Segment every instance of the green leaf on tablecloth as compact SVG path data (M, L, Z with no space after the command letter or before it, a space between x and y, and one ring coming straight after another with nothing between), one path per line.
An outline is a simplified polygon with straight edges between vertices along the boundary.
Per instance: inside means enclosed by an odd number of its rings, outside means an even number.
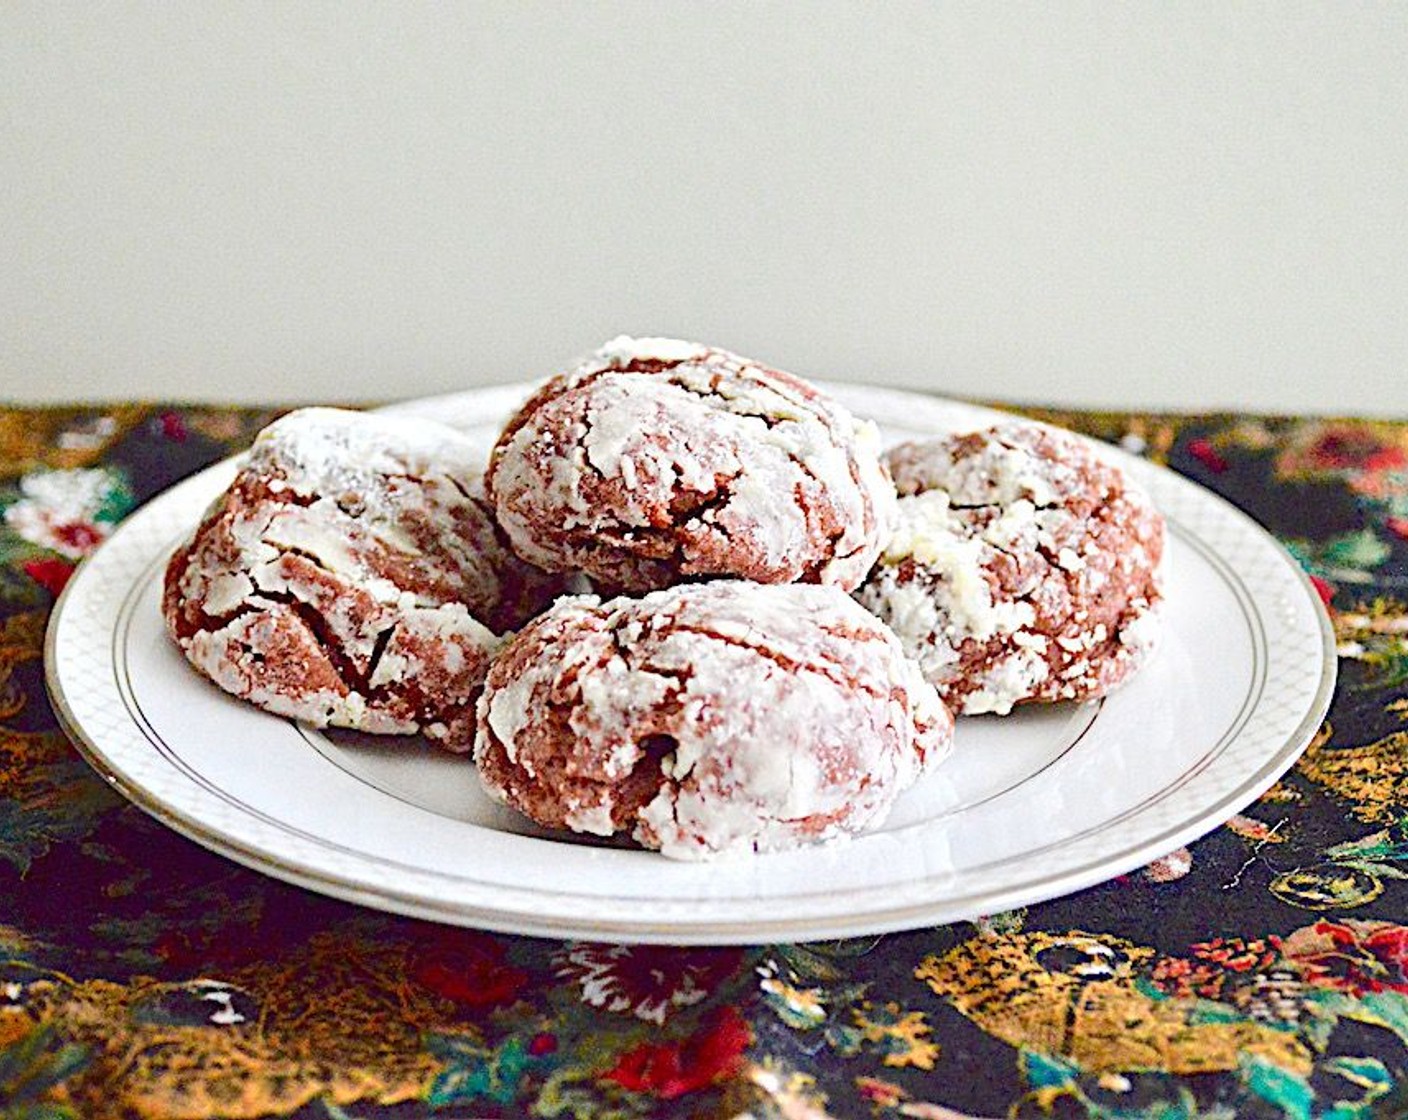
M1297 1023L1297 1030L1317 1053L1322 1053L1328 1048L1331 1038L1341 1019L1356 1018L1361 1006L1361 1000L1345 991L1324 987L1312 987L1303 990L1300 997L1307 1014Z
M1358 1000L1353 1008L1345 1013L1346 1017L1372 1025L1383 1027L1394 1032L1404 1043L1408 1045L1408 995L1395 991L1385 991L1365 994Z
M1334 580L1358 583L1369 582L1375 569L1379 568L1392 554L1392 548L1371 530L1365 529L1332 537L1319 542L1293 537L1281 537L1281 542L1304 570L1311 574Z
M1179 1086L1177 1099L1152 1102L1146 1106L1137 1108L1117 1108L1110 1110L1087 1104L1087 1108L1093 1120L1098 1116L1102 1120L1174 1120L1235 1120L1235 1114L1229 1109L1225 1110L1215 1105L1209 1110L1200 1109L1195 1097L1188 1089Z
M1303 996L1307 1013L1296 1026L1298 1030L1315 1052L1322 1053L1327 1049L1331 1037L1338 1024L1339 1013L1309 996Z
M64 1104L46 1102L33 1105L21 1105L12 1107L0 1114L6 1120L79 1120L79 1114L69 1106Z
M1357 569L1370 569L1378 566L1388 558L1392 550L1371 530L1365 529L1357 532L1347 533L1331 538L1319 548L1320 555L1326 563Z
M1230 1005L1204 999L1195 999L1188 1013L1189 1026L1236 1023L1245 1021L1247 1017L1243 1012Z
M647 1095L618 1091L608 1100L596 1086L593 1075L581 1069L563 1069L554 1073L547 1079L532 1106L532 1115L547 1120L569 1117L575 1120L588 1117L592 1120L636 1120L649 1115L653 1102Z
M840 979L844 973L838 968L830 957L814 950L806 944L773 946L774 950L790 970L799 980L829 983Z
M436 1108L465 1103L483 1097L500 1104L508 1104L515 1100L524 1077L534 1060L519 1037L513 1036L496 1048L488 1048L468 1037L436 1033L426 1039L426 1049L445 1064L426 1094L427 1103Z
M85 1067L91 1058L91 1051L86 1047L63 1041L53 1026L47 1024L33 1029L8 1044L0 1053L0 1120L34 1120L39 1117L70 1120L77 1115L64 1106L42 1099L48 1092Z
M1133 987L1140 995L1153 1002L1163 1002L1172 998L1169 992L1158 986L1147 976L1142 974L1133 978Z
M0 796L0 861L8 863L23 877L36 860L47 854L54 845L84 838L96 828L104 814L121 803L117 795L99 780L90 768L79 759L73 758L36 766L15 779L12 797ZM41 787L55 790L52 795L39 802L24 795L25 791ZM11 760L0 742L0 770ZM0 791L6 788L4 773L0 772Z
M1240 1059L1240 1071L1244 1082L1250 1091L1263 1100L1282 1109L1288 1120L1310 1120L1315 1094L1308 1081L1297 1074L1257 1056L1243 1054Z
M1045 1054L1035 1050L1023 1049L1020 1057L1022 1072L1028 1084L1035 1089L1069 1088L1075 1086L1080 1071L1078 1066L1057 1056Z
M1339 1056L1326 1061L1321 1068L1335 1074L1366 1091L1357 1101L1337 1100L1330 1111L1322 1114L1321 1120L1362 1120L1373 1115L1377 1108L1377 1102L1392 1090L1394 1082L1393 1076L1383 1062L1372 1057Z
M864 1039L862 1032L857 1028L846 1024L834 1022L829 1024L823 1033L827 1045L836 1053L844 1057L854 1056L860 1052Z
M804 977L790 967L784 968L782 964L796 959L792 953L779 953L777 957L766 960L757 970L763 1001L785 1025L798 1032L819 1030L828 1047L839 1055L851 1056L859 1052L865 1039L864 1033L853 1021L858 1007L865 998L869 987L868 983L848 983L829 986L814 981L818 980L804 960L803 966L810 973Z
M757 968L758 984L764 1002L784 1024L795 1030L804 1031L818 1028L826 1023L831 1013L829 991L820 985L804 984L793 970L781 967L777 959L769 959Z
M1322 1068L1335 1073L1357 1085L1367 1088L1386 1087L1392 1085L1393 1079L1384 1063L1377 1058L1369 1057L1338 1056L1324 1062Z
M131 966L146 969L159 968L165 959L160 946L176 943L196 946L241 928L252 931L257 927L265 906L265 895L258 889L241 889L241 878L237 873L187 890L131 917L116 915L93 919L88 929L103 943L111 946L115 958Z
M986 936L998 936L1021 932L1025 926L1028 910L1025 906L978 917L973 923L978 932Z
M1385 829L1326 848L1324 855L1331 861L1344 862L1353 859L1371 859L1378 861L1389 859L1408 859L1408 843L1396 829Z
M36 607L43 606L50 598L49 593L31 576L23 570L21 560L4 547L0 541L0 603L18 608Z
M103 494L100 502L93 514L93 520L115 525L130 513L134 505L134 498L129 484L125 477L114 470L109 470L112 485Z
M1340 861L1340 866L1353 870L1357 870L1371 877L1401 879L1408 879L1408 871L1394 865L1369 861L1355 860Z

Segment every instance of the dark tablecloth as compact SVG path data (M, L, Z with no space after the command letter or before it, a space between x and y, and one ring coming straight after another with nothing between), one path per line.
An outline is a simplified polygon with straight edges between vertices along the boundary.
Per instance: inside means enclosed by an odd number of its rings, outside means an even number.
M139 503L191 471L244 445L274 411L134 405L119 408L0 409L0 1117L240 1117L523 1116L603 1118L698 1116L927 1118L1041 1116L1142 1120L1408 1115L1408 492L1408 422L1073 413L1039 414L1162 461L1239 504L1292 549L1331 606L1340 649L1340 683L1329 718L1294 772L1215 833L1140 870L1073 896L952 926L840 942L701 950L554 942L441 927L335 902L245 870L178 837L115 796L60 734L42 690L42 639L48 611L74 564Z

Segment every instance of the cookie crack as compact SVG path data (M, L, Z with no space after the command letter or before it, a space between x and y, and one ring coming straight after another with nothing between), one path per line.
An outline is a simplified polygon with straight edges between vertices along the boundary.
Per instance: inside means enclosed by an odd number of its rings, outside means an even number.
M307 508L321 500L321 496L313 493L301 493L285 478L280 478L281 486L276 490L269 485L272 480L264 481L256 487L258 498L264 498L278 505Z
M835 527L825 533L826 546L822 554L806 565L800 577L801 582L820 582L822 570L838 560L846 560L863 551L870 536L872 525L862 524L863 531L855 548L848 552L841 552L838 546L848 533L849 527L843 518L838 518ZM787 450L788 460L805 476L810 479L822 494L828 494L831 490L808 461L793 451ZM798 487L794 487L793 500L805 521L812 510L811 504L803 500ZM873 522L873 508L862 502L865 507L866 522Z
M244 604L222 614L216 615L209 614L200 606L190 602L185 605L182 621L192 623L180 627L177 634L178 640L187 642L198 633L214 634L230 626L241 618L259 612L259 608L249 603L251 596L247 596Z
M835 664L824 662L806 662L795 659L763 645L747 641L735 635L720 633L707 627L687 625L676 625L671 628L673 632L694 634L714 640L726 645L752 652L778 665L789 673L803 671L813 673L848 689L860 691L872 695L879 695L880 691L843 673Z
M717 513L726 507L734 498L734 487L743 472L739 471L731 474L716 474L713 489L707 492L699 491L686 491L673 497L670 504L671 516L687 520L698 520L727 538L728 530L720 524L704 522L705 516L711 512ZM697 498L690 499L690 494L696 494Z
M997 501L966 503L955 502L950 498L948 505L949 510L968 512L991 511L1000 516L1009 512L1012 503ZM1054 501L1039 503L1029 497L1018 497L1014 501L1027 501L1033 508L1034 512L1049 512L1067 508L1058 501ZM910 494L901 494L901 498L913 498L925 494L936 492L948 493L941 484L933 487Z
M668 382L691 397L738 418L759 420L769 432L786 424L798 424L807 422L793 417L774 416L760 407L748 407L751 403L746 395L729 395L719 390L726 374L744 381L753 389L773 393L795 408L806 413L806 417L825 429L834 441L835 435L832 426L810 401L790 397L777 386L768 384L761 378L748 375L749 366L733 362L720 362L715 358L709 374L710 388L704 389L679 376L669 376ZM660 369L641 372L662 372L666 369L673 370L680 367L703 368L710 359L706 358L701 361L679 362Z
M336 636L324 615L313 606L289 592L262 590L255 597L287 607L299 619L346 687L368 699L377 699L385 696L384 689L370 687L368 674L359 669Z
M621 632L619 624L607 628L606 633L616 654L632 671L646 673L674 681L676 686L667 697L672 701L676 700L685 689L694 675L692 670L685 667L670 667L657 665L648 657L638 658L641 643L630 643Z
M375 679L377 669L397 628L398 624L394 623L379 632L374 642L373 648L368 660L365 678L368 685Z
M278 541L263 537L260 542L276 550L279 554L280 559L287 556L296 557L305 560L316 568L331 575L339 575L325 563L321 557L309 550L300 546L288 545Z

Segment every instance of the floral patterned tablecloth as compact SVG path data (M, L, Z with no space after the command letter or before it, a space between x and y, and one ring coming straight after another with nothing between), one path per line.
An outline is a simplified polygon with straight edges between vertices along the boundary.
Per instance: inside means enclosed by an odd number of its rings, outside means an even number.
M1163 462L1230 498L1273 531L1307 568L1332 611L1340 651L1340 685L1330 714L1299 766L1264 797L1204 840L1097 888L1041 905L929 930L840 942L701 950L544 941L435 926L334 902L247 871L178 837L118 798L84 764L59 731L42 691L42 638L49 608L75 564L139 503L191 471L245 444L274 411L132 405L106 408L0 409L0 1119L79 1117L630 1117L929 1118L1044 1116L1136 1120L1408 1116L1408 423L1204 416L1040 414Z

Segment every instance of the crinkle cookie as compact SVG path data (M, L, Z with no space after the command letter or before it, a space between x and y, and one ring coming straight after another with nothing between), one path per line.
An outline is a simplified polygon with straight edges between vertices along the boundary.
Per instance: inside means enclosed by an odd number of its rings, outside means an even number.
M953 720L889 630L836 587L809 585L772 586L725 580L683 585L635 598L564 597L511 640L492 667L479 705L475 758L488 793L545 826L607 836L621 831L673 858L694 859L735 852L783 849L863 829L883 818L898 794L950 751Z
M903 444L891 450L887 459L899 493L899 527L856 598L890 625L956 714L1007 713L1014 705L1029 701L1080 700L1100 696L1126 679L1146 659L1156 636L1165 524L1146 496L1074 434L1029 422L1009 422L985 431Z
M473 705L502 632L548 604L558 582L518 560L500 539L480 486L475 447L456 431L430 422L312 407L291 413L265 429L255 441L234 481L167 565L162 606L169 630L192 665L222 688L271 712L313 723L388 733L424 732L454 750L468 750L472 739Z
M830 583L851 591L865 577L891 527L895 495L880 463L878 435L872 423L859 423L843 407L804 381L724 351L680 340L621 338L612 341L580 367L549 382L512 418L494 449L486 480L499 520L520 556L549 571L584 571L602 586L632 593L668 586L690 577L730 576L768 583Z

